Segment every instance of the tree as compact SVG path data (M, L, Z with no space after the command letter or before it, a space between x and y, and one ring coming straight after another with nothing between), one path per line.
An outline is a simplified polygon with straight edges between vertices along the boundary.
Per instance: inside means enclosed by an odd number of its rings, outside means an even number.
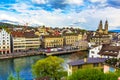
M16 76L13 76L13 74L10 74L7 80L25 80L21 78L20 75L20 69L18 67L16 70Z
M11 73L8 78L8 80L16 80L16 79Z
M39 60L34 64L32 66L32 71L36 78L43 77L47 76L53 79L54 80L58 80L65 75L62 74L64 73L64 69L63 69L62 65L64 61L62 58L59 58L55 56L50 56L46 58L45 59Z
M67 80L117 80L117 79L119 76L118 72L114 73L108 73L104 74L101 70L97 69L82 69L80 70L79 70L75 72L67 78L69 79Z

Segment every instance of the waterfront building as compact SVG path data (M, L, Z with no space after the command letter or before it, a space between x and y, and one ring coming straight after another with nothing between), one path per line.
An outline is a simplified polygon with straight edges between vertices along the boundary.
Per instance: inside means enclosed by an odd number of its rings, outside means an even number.
M12 52L14 52L25 51L26 47L25 44L26 44L24 35L23 34L25 33L20 30L16 30L18 31L13 31L11 32L12 38L12 48L13 46Z
M61 36L54 36L51 35L47 36L41 36L41 40L42 48L50 48L59 47L63 47L63 37Z
M24 35L26 43L26 50L32 49L36 49L40 48L41 43L40 40L39 36L35 35L36 34L32 31L28 32L24 32Z
M33 31L27 32L17 31L13 31L12 33L11 31L13 42L13 52L17 52L24 51L31 49L36 49L40 48L40 44L41 45L39 36L35 35Z
M83 69L87 68L85 69L90 68L94 68L103 70L103 63L105 62L106 58L85 58L83 59L71 62L68 63L69 66L68 71L68 75L72 75L71 74L79 69Z
M67 46L71 46L76 42L78 41L78 34L74 33L68 33L70 34L67 33L63 35L64 41L64 45Z
M11 53L11 39L10 35L5 29L1 29L0 32L0 54L7 54Z

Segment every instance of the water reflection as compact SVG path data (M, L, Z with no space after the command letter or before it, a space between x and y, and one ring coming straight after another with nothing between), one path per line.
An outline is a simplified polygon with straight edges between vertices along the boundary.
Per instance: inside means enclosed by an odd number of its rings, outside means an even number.
M37 60L45 58L45 56L38 55L40 56L36 56L26 57L20 58L5 60L0 60L0 80L7 80L8 76L12 73L15 77L16 75L15 69L16 71L16 69L20 69L20 76L25 80L32 80L33 78L31 70L31 65L37 61ZM61 56L58 55L58 57L60 57L64 59L65 61L65 63L63 65L65 69L66 71L68 67L67 64L70 60L71 62L73 57L74 61L75 59L79 59L73 56L75 55L71 56L73 54L68 54L70 55L61 55L63 56L59 55Z
M26 57L14 59L2 60L0 60L0 80L7 80L8 76L12 73L15 77L16 75L16 69L20 69L20 76L26 80L32 80L31 67L31 65L37 61L38 60L44 58L44 56L34 56L30 57Z

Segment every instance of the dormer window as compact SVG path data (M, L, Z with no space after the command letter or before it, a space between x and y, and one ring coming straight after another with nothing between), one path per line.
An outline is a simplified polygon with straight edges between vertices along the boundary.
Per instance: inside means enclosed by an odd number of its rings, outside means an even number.
M109 51L104 51L107 52Z
M113 52L116 53L118 52Z

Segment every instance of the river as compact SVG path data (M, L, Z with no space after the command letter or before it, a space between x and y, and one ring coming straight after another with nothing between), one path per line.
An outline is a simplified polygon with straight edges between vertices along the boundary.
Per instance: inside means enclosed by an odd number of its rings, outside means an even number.
M0 80L7 80L9 75L12 74L15 76L16 76L16 69L20 69L20 77L21 77L25 80L33 80L33 76L31 70L32 63L33 65L37 60L45 58L47 56L39 55L37 56L24 57L20 58L12 59L0 60ZM65 62L64 63L63 65L65 70L67 70L68 66L67 63L71 61L76 60L83 57L85 54L86 56L86 52L81 53L83 54L79 53L75 53L63 55L59 55L57 56L63 58Z

